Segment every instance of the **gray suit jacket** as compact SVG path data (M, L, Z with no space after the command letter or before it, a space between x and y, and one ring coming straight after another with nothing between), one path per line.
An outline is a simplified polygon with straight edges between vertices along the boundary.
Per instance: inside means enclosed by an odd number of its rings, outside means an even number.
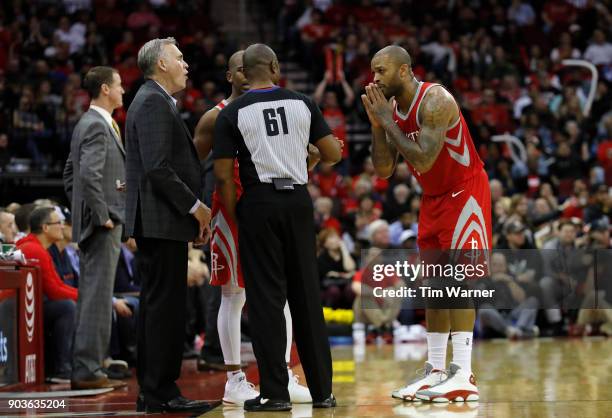
M147 80L139 89L127 112L126 129L127 158L126 163L127 173L126 232L128 236L153 238L188 242L195 239L199 231L198 223L189 212L194 205L201 190L201 166L191 135L170 98L154 80Z
M125 224L125 192L117 190L117 179L122 183L126 182L125 165L125 151L119 138L103 117L95 110L89 109L81 118L75 127L72 137L70 153L64 171L64 187L72 206L73 241L82 242L94 232L95 228L101 226L110 219L116 224Z

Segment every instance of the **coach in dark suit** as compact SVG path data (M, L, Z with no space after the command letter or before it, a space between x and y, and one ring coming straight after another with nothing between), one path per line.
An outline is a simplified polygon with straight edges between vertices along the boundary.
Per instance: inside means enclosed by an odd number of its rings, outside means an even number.
M108 351L110 338L113 306L112 301L115 273L119 255L125 212L125 153L118 127L111 115L114 109L121 107L123 91L119 74L111 67L94 67L85 75L84 84L92 99L89 110L81 117L73 132L71 150L64 172L65 189L72 204L73 240L79 243L81 271L77 309L77 322L74 342L71 384L73 389L90 389L126 386L124 382L109 380L101 370L103 361Z
M184 399L175 381L180 377L186 315L185 306L187 282L188 241L204 241L208 234L211 210L196 198L201 189L200 163L188 129L181 119L172 95L186 87L187 65L173 38L151 40L143 45L138 54L138 65L147 80L139 89L127 113L126 133L127 153L127 182L126 233L137 240L140 273L143 281L141 292L141 311L138 334L138 377L140 392L137 403L137 410L151 412L200 412L209 407L208 403Z

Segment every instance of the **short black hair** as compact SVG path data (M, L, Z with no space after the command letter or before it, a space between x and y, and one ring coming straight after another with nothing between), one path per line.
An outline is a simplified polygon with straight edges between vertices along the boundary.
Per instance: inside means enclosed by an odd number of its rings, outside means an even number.
M19 231L23 232L29 229L31 213L36 209L37 205L33 203L28 203L21 206L16 210L15 215L15 222L17 227Z
M29 224L31 233L35 234L39 234L42 232L44 224L50 220L50 214L55 211L54 207L44 206L36 208L31 214Z
M113 80L113 74L118 71L110 67L104 66L97 66L90 69L85 76L83 83L83 86L87 91L91 97L91 98L95 99L100 96L101 88L103 84L111 85Z

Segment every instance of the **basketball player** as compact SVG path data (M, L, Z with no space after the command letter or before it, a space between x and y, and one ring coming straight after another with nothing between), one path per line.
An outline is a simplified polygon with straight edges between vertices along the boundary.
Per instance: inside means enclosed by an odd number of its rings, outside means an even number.
M223 400L225 404L242 406L245 400L256 398L259 394L246 379L246 375L241 370L241 358L240 354L241 340L240 322L242 309L245 303L245 292L238 252L238 232L236 226L227 215L216 190L212 199L211 276L211 285L221 286L222 294L217 323L218 331L225 364L228 370ZM215 122L220 111L233 100L249 89L249 84L242 71L244 51L238 51L230 57L226 74L227 81L232 84L232 92L229 98L222 101L202 116L195 129L195 143L200 159L205 159L211 151ZM292 403L308 403L313 401L307 388L298 384L298 378L288 367L289 381L288 389ZM287 303L284 309L287 332L286 360L289 365L292 340L292 319ZM238 171L238 163L236 159L234 169L234 177L238 200L242 192ZM318 156L312 153L309 157L310 167L316 164Z
M490 193L487 174L477 153L465 121L452 95L441 85L416 81L411 66L411 58L405 49L397 46L387 46L376 53L371 62L375 82L367 86L362 99L372 126L373 138L372 159L378 175L388 177L393 174L399 154L403 157L423 189L417 242L422 254L428 250L449 250L488 249L491 241ZM393 392L392 396L406 401L423 400L438 402L479 400L478 390L471 368L471 353L475 314L474 309L426 309L428 357L423 374L403 388ZM453 359L447 372L445 365L449 331L452 339Z

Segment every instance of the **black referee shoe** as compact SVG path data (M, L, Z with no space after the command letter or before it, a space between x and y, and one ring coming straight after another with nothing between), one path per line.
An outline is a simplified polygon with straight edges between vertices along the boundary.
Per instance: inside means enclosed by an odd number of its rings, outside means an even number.
M313 404L313 408L331 408L336 407L336 399L332 393L328 398L322 401L314 401Z
M264 411L289 411L293 408L291 402L287 401L283 401L267 399L261 397L261 395L253 399L247 400L244 403L244 410L253 412Z

